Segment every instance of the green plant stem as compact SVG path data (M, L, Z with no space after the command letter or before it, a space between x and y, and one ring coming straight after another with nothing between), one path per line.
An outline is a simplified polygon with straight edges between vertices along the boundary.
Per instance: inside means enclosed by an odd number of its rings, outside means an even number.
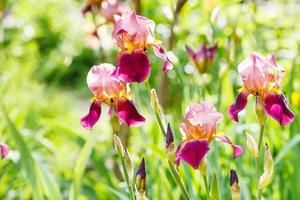
M264 127L265 127L262 123L260 127L260 132L258 142L258 156L259 157L255 158L256 171L257 175L258 182L259 181L260 173L259 161L260 155L260 151L262 143L264 131ZM261 196L262 190L258 187L256 198L258 200L262 199L261 198Z
M210 198L208 186L207 179L206 175L202 173L202 175L204 183L207 196L207 199L210 200Z
M132 184L130 184L129 177L125 162L124 155L120 154L119 154L122 166L122 168L124 172L125 180L127 184L130 195L130 199L133 200L135 200L134 190L133 189Z
M186 200L190 200L191 199L187 191L181 178L179 173L175 167L174 164L172 164L168 159L168 163L171 171L178 185L179 185L183 195Z
M182 180L178 171L175 167L173 163L172 162L168 160L168 165L169 163L170 170L175 180L179 186L185 199L187 200L191 200L191 199ZM155 110L154 108L155 116L156 118L161 131L162 132L164 137L166 136L166 131L163 124L163 120L161 119L160 114L162 113L158 104L158 110ZM148 93L150 100L151 98L151 90L150 85L147 79L146 84Z

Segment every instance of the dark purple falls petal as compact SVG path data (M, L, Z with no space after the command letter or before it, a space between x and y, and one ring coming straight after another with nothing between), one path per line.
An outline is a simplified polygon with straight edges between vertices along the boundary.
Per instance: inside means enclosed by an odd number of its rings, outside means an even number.
M144 51L135 51L131 53L125 52L121 52L121 54L120 54L117 62L117 66L113 74L115 76L120 80L127 83L136 82L143 82L149 75L151 70L150 63L148 56Z
M119 119L122 123L126 123L129 126L137 126L141 125L145 122L145 118L141 115L139 113L135 107L132 101L129 100L125 98L118 98L116 102L116 109Z
M185 161L195 169L198 169L199 165L207 153L209 149L208 143L207 140L188 140L186 141L185 141L178 146L176 153L176 164L179 165L181 160Z
M84 117L80 120L81 125L86 128L88 129L92 129L92 128L99 119L101 114L101 106L94 102L93 102L90 107L89 113Z
M287 100L285 98L283 94L279 94L269 93L271 94L267 94L264 99L264 104L265 110L269 116L270 115L273 118L281 124L279 125L286 125L290 123L295 119L295 115L288 106Z
M237 97L236 102L231 105L228 110L228 114L231 119L237 122L239 121L238 117L238 113L244 109L247 104L247 98L249 94L249 92L245 91L243 91L239 93Z

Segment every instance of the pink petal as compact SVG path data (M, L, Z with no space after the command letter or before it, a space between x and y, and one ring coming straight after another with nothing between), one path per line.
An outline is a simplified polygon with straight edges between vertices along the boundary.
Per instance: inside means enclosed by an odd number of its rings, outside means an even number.
M173 64L172 63L169 59L170 58L166 58L165 63L164 61L163 71L167 71L172 69L173 68Z
M86 128L88 129L92 129L92 128L97 121L99 120L101 113L101 109L100 105L97 105L99 104L93 102L90 107L89 113L84 117L80 120L81 125Z
M186 51L189 57L194 60L196 55L193 49L191 48L187 45L185 46L186 50Z
M1 157L2 159L7 156L7 155L9 152L9 147L4 143L0 143L0 149Z
M228 114L231 119L237 122L239 121L238 117L238 113L244 109L247 104L247 98L250 93L246 91L242 91L237 97L236 102L231 105L228 110Z
M207 153L209 149L208 143L207 140L188 140L186 141L185 141L178 146L176 153L176 164L179 165L181 160L183 160L193 167L194 169L198 169L199 165L204 157Z
M136 82L143 82L149 75L151 70L150 66L150 62L148 57L144 51L136 51L131 53L123 52L121 53L118 59L118 62L117 67L113 73L118 79L122 81L127 83Z
M132 101L129 100L124 98L120 98L116 100L116 109L119 118L122 123L126 123L129 126L137 126L141 125L145 122L145 118L139 114Z
M164 48L159 44L155 44L153 45L154 53L155 55L160 58L164 60L163 72L164 71L171 70L173 67L172 63L167 56Z
M264 103L265 109L268 115L269 115L272 117L282 125L286 125L290 123L294 120L295 116L295 114L290 109L288 106L287 100L285 98L283 94L275 94L271 93L267 95L266 95L264 99Z
M240 146L235 144L227 137L223 135L217 135L216 137L215 135L215 140L219 142L231 145L233 149L233 154L235 159L240 156L243 152L243 148Z

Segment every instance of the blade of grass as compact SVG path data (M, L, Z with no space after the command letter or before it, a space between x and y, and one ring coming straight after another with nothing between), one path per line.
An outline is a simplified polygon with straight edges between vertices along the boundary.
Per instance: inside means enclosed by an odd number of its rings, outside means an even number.
M78 200L80 195L80 190L82 177L86 166L93 149L95 142L95 137L93 133L92 133L87 140L79 154L79 156L76 162L74 170L74 178L73 182L71 186L70 195L69 199L72 200Z
M282 149L276 157L275 160L275 165L279 163L290 150L299 143L300 143L300 133L299 133L295 135L292 139L288 141L286 145Z

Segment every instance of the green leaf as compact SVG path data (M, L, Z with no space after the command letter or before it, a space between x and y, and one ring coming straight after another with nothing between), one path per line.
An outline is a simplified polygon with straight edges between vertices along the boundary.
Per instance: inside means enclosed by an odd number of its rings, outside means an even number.
M16 145L15 147L19 152L21 156L20 160L21 164L22 170L24 170L26 177L26 179L32 189L33 199L34 199L38 200L43 199L43 192L40 184L38 184L42 182L39 180L37 172L36 164L33 159L29 149L22 135L13 123L8 114L2 102L1 103L1 110L11 131L12 136Z
M284 148L279 152L275 159L275 165L279 163L291 149L299 143L300 143L300 133L297 133L292 139L288 141Z
M211 179L210 195L210 199L213 200L220 200L220 195L219 188L217 180L216 174L217 173L213 172L212 181Z
M70 200L78 200L80 196L80 190L82 177L86 166L93 149L95 142L94 134L92 133L87 140L82 149L80 152L78 160L76 162L74 170L74 178L73 182L71 186L70 195Z

